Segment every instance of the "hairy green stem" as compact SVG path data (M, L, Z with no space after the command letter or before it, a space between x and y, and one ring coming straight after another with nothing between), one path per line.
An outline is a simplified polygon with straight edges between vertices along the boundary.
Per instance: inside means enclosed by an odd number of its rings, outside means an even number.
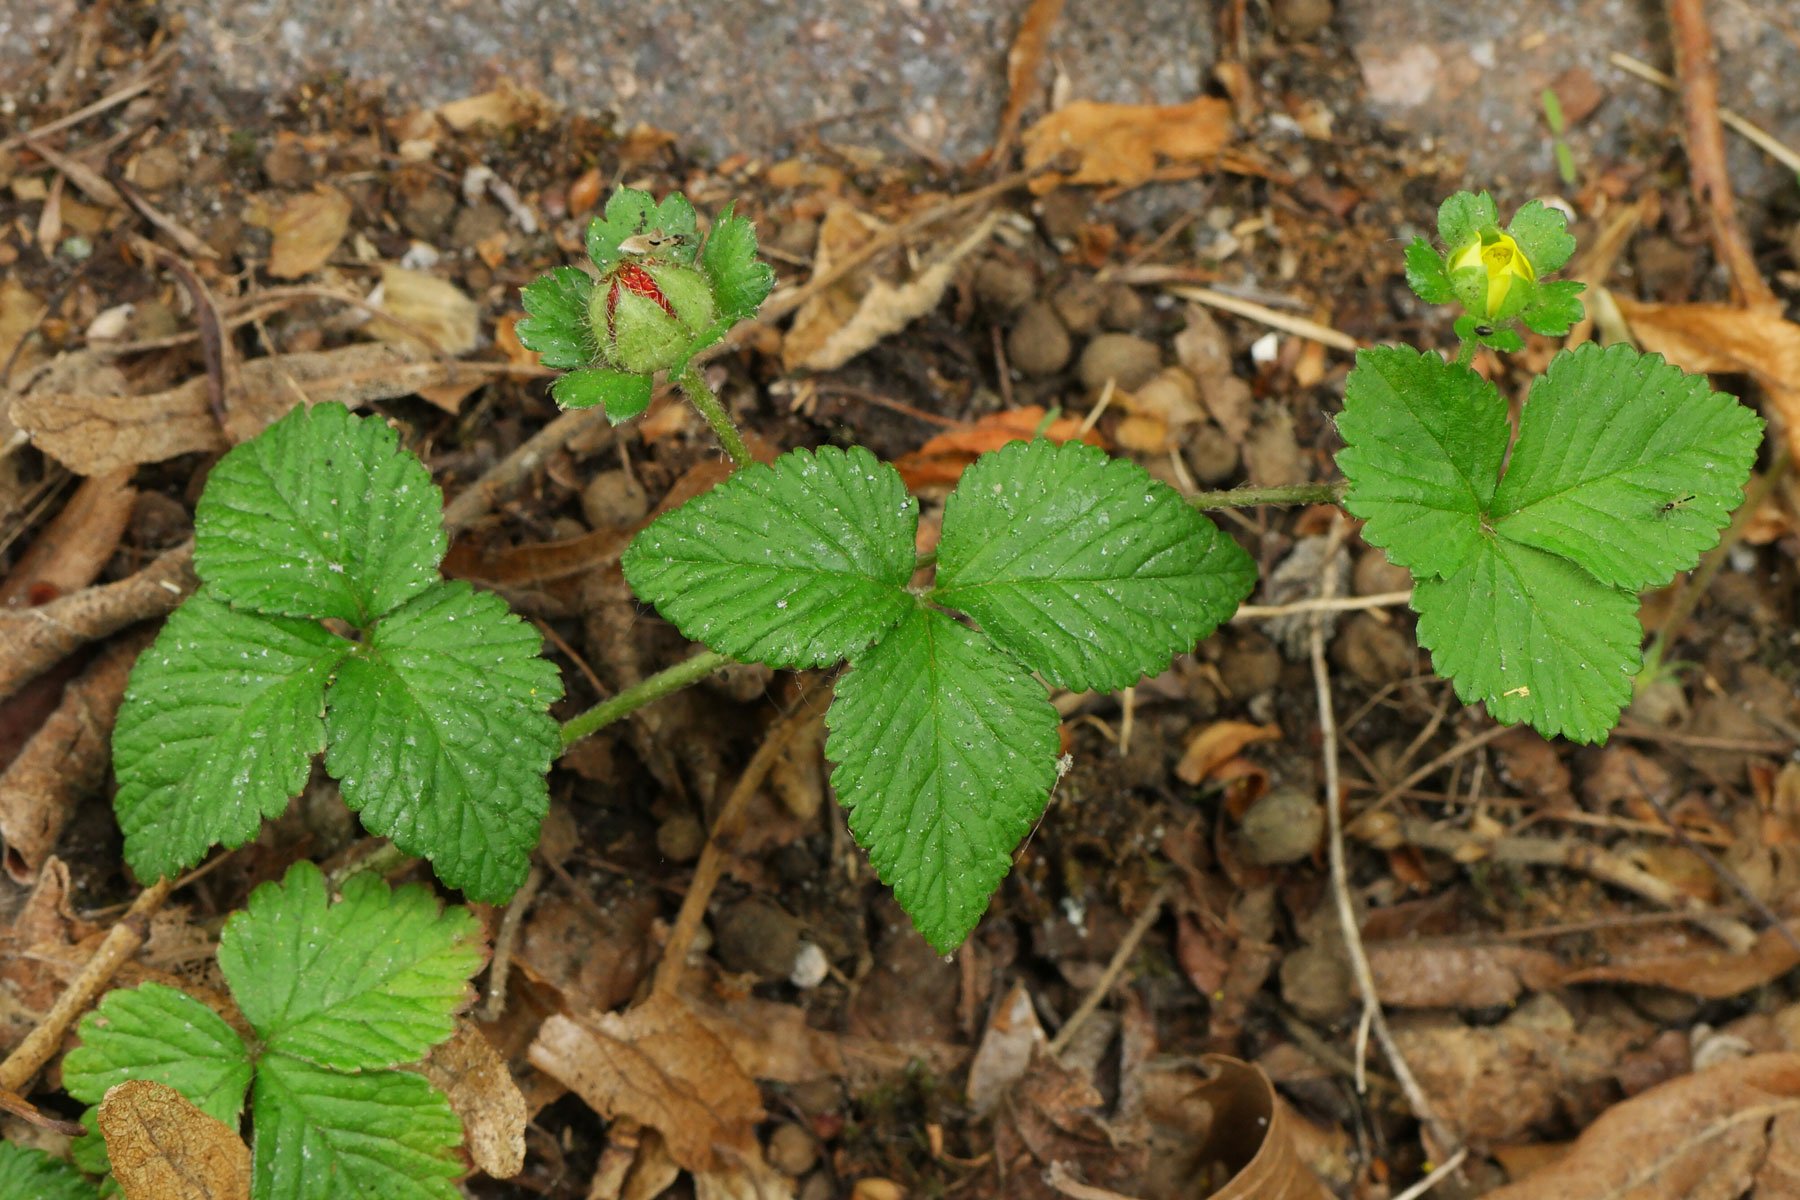
M1303 505L1323 503L1340 503L1348 488L1346 480L1328 483L1292 485L1269 487L1249 487L1196 493L1186 498L1190 505L1201 510L1244 507L1260 505Z
M699 681L730 664L732 660L723 655L708 651L697 655L654 675L583 712L562 725L562 742L567 746L652 702Z
M1460 343L1457 356L1455 360L1455 366L1469 367L1472 363L1479 344L1475 338L1464 338Z
M742 436L721 402L708 383L699 367L690 364L675 381L694 407L708 423L736 468L741 469L751 464L753 459Z

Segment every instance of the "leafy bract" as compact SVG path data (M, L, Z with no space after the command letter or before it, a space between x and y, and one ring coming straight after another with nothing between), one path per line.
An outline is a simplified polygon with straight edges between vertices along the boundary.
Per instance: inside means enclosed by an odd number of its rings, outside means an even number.
M1415 294L1429 304L1450 304L1455 297L1443 256L1422 237L1415 237L1405 250L1405 266L1408 283Z
M647 408L653 396L653 382L651 377L606 368L597 367L571 371L555 380L551 386L552 396L560 407L567 409L588 408L603 404L609 421L616 424L637 416Z
M264 818L279 815L305 784L312 758L325 746L324 699L327 681L352 644L312 622L242 613L219 601L209 585L179 607L134 668L112 737L119 785L114 805L125 840L125 857L139 877L148 881L193 866L214 844L241 845L254 836Z
M330 1071L282 1053L270 1053L259 1064L254 1091L253 1191L258 1200L335 1200L342 1196L379 1197L383 1200L461 1200L453 1181L463 1171L455 1151L462 1129L446 1098L421 1076L399 1070L354 1074Z
M77 1168L40 1150L16 1145L10 1142L0 1142L0 1198L7 1200L96 1200L96 1188L85 1179Z
M976 924L1010 865L1012 852L1043 811L1056 776L1059 719L1041 687L1021 665L1000 652L987 639L936 610L914 605L896 628L858 659L839 683L828 717L827 755L837 764L831 779L857 840L924 937L941 952L956 947Z
M785 453L771 466L751 465L705 494L658 518L637 536L621 560L625 576L639 596L653 604L687 636L731 657L781 667L830 665L863 649L899 621L914 603L904 590L914 571L918 507L897 472L862 448L826 449Z
M1483 229L1498 224L1498 208L1492 196L1486 191L1476 194L1460 190L1444 200L1440 205L1437 220L1440 241L1453 253L1461 249L1477 238Z
M727 327L754 316L773 287L775 278L770 267L758 258L758 244L753 222L738 215L729 204L713 224L701 256L702 267L713 283L721 323Z
M1350 482L1345 506L1365 520L1364 537L1414 573L1420 641L1466 701L1481 700L1499 721L1526 720L1545 735L1602 741L1630 696L1629 679L1639 663L1635 591L1666 582L1710 547L1741 497L1763 423L1737 402L1653 356L1622 346L1587 345L1558 356L1529 393L1504 479L1497 472L1509 449L1505 407L1496 390L1466 369L1405 349L1386 347L1361 353L1347 387L1339 465Z
M1185 653L1233 613L1255 581L1255 568L1248 555L1166 485L1151 478L1141 467L1076 441L1059 446L1043 440L1014 442L981 458L965 472L945 508L934 601L970 614L993 640L1058 687L1115 690L1165 668L1174 654Z
M593 362L598 355L589 318L589 306L594 283L589 275L575 267L557 267L522 288L521 297L528 316L515 325L514 332L522 345L538 353L543 366L558 369L582 368ZM558 397L567 408L574 406Z
M207 1114L235 1128L251 1081L252 1061L240 1036L214 1011L182 991L157 983L145 983L135 988L110 991L79 1024L80 1045L65 1056L63 1067L64 1085L71 1095L87 1104L98 1104L110 1087L128 1080L148 1080L172 1087Z
M343 1071L366 1071L416 1061L454 1032L453 1013L471 997L468 979L481 966L477 924L466 908L443 909L427 888L413 884L393 890L375 873L357 874L344 883L342 900L329 903L322 873L304 861L290 870L282 884L263 883L224 925L217 957L236 1001L268 1051Z
M697 216L690 202L679 192L671 193L659 204L649 192L621 187L609 198L602 215L591 222L586 234L585 245L590 258L602 272L608 271L626 256L621 244L638 234L661 234L658 256L691 265L698 250Z
M399 446L396 434L381 420L354 418L342 404L298 406L258 436L234 448L212 470L196 514L195 569L223 601L261 613L318 618L334 617L362 626L433 584L446 542L441 519L442 495L419 460Z
M1506 231L1516 242L1540 277L1557 271L1566 265L1576 248L1576 240L1567 230L1566 219L1562 211L1533 199L1517 210Z
M546 710L562 691L556 667L541 657L538 631L512 614L499 598L457 582L439 584L383 619L366 642L342 664L328 696L326 769L340 782L344 797L370 831L390 838L405 852L429 858L442 881L482 901L503 901L523 882L548 802L545 775L561 744L558 728Z
M1737 506L1760 439L1763 422L1732 397L1713 392L1704 376L1686 374L1655 355L1642 355L1623 343L1606 349L1591 343L1553 359L1546 373L1534 382L1521 417L1518 443L1494 501L1495 530L1500 536L1572 559L1605 584L1635 590L1668 582L1675 572L1693 567Z

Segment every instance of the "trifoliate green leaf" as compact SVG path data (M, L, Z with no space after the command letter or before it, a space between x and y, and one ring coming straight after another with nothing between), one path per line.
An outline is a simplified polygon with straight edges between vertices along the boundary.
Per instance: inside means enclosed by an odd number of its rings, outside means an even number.
M427 888L413 884L393 890L373 872L351 876L336 904L328 901L323 874L312 863L302 861L290 869L281 884L263 883L224 925L217 958L239 1006L267 1049L315 1064L348 1071L373 1070L417 1061L454 1032L453 1013L473 996L468 981L481 964L478 925L465 907L443 908Z
M979 458L964 474L945 507L934 602L968 613L1000 645L1056 686L1112 691L1164 670L1174 655L1186 652L1232 614L1255 582L1255 566L1247 554L1171 489L1136 465L1079 442L1063 444L1020 440Z
M1515 240L1539 278L1561 269L1575 252L1576 239L1568 233L1564 213L1534 199L1521 207L1507 227L1507 232Z
M713 282L721 323L727 328L753 316L774 286L773 271L757 257L757 239L753 222L734 213L732 206L727 206L712 226L701 257L701 266Z
M1439 209L1437 222L1440 241L1453 255L1477 238L1483 229L1498 224L1498 211L1492 196L1485 191L1478 194L1457 192L1442 202Z
M559 267L551 270L522 289L522 301L528 317L518 322L514 331L522 345L538 353L543 366L558 369L584 368L595 360L598 353L589 319L589 305L594 283L590 276L575 267ZM565 408L578 406L558 397Z
M0 1142L0 1200L96 1200L97 1190L71 1163L52 1157L43 1151L16 1145L10 1142Z
M1763 426L1747 409L1659 359L1628 348L1589 345L1558 356L1531 390L1504 479L1495 480L1509 443L1504 406L1496 390L1465 369L1392 347L1362 353L1348 383L1339 464L1351 484L1345 506L1365 520L1364 537L1414 572L1420 639L1465 700L1481 700L1499 720L1529 720L1541 733L1585 741L1603 740L1630 695L1629 678L1639 662L1635 590L1664 583L1710 547L1738 502Z
M119 785L113 804L125 839L125 857L139 877L147 882L195 865L215 843L235 847L253 838L264 818L278 816L305 785L313 756L325 747L324 696L329 677L353 645L312 622L248 614L218 601L210 584L179 607L135 666L113 734L114 763Z
M1346 386L1345 407L1336 424L1345 443L1336 460L1352 486L1344 502L1351 513L1365 520L1364 540L1387 551L1390 560L1423 576L1446 575L1468 560L1482 536L1480 516L1491 504L1508 438L1506 407L1494 386L1470 370L1404 347L1386 346L1360 351Z
M1415 237L1405 250L1406 277L1410 288L1421 300L1431 304L1447 304L1456 299L1443 255L1436 250L1422 237Z
M1705 376L1686 374L1654 354L1644 355L1621 343L1606 349L1591 343L1557 356L1530 389L1508 470L1493 500L1493 527L1499 536L1569 558L1604 583L1633 590L1660 585L1696 563L1742 500L1742 490L1761 438L1763 422L1734 398L1711 391Z
M562 694L556 667L540 656L541 635L512 613L499 598L455 582L440 584L384 618L366 642L342 666L328 696L326 769L340 782L344 798L371 832L389 837L405 852L429 858L442 882L484 902L504 901L522 884L548 803L545 774L561 746L559 730L545 710Z
M158 983L146 983L132 989L113 989L78 1025L81 1045L64 1056L63 1083L71 1095L87 1104L98 1104L110 1087L129 1080L149 1080L174 1088L203 1111L233 1127L237 1126L253 1071L250 1056L240 1036L208 1006L178 990Z
M1041 815L1056 777L1058 718L1041 685L983 636L933 609L913 607L899 625L859 658L839 683L828 715L827 755L837 764L831 779L855 837L920 932L940 953L952 950L973 929L1011 863L1013 850Z
M337 1200L342 1197L367 1197L382 1200L460 1200L461 1194L452 1181L463 1172L455 1150L463 1131L446 1098L421 1076L398 1070L348 1074L323 1069L283 1053L270 1053L259 1063L254 1092L253 1194L260 1200Z
M400 448L395 432L379 419L354 417L339 403L297 407L258 436L234 448L212 470L196 514L195 569L222 601L263 613L320 618L335 617L362 626L434 584L446 541L441 518L442 496L418 458Z
M1564 335L1585 317L1585 307L1579 296L1585 289L1585 283L1571 279L1538 283L1532 303L1518 314L1520 319L1532 332L1545 336L1559 337Z
M830 665L861 650L899 621L915 602L904 590L914 571L918 507L897 472L862 448L790 451L770 466L750 465L707 493L658 518L635 538L621 562L632 589L689 637L736 659L781 667Z
M604 405L608 420L616 425L643 413L650 403L653 390L651 377L603 368L592 368L572 371L556 379L551 386L552 397L561 408L578 409Z
M1526 721L1546 737L1561 735L1578 742L1603 741L1631 696L1631 677L1639 665L1641 632L1635 596L1599 582L1568 560L1500 538L1483 538L1467 563L1445 579L1418 579L1411 604L1419 612L1418 640L1431 651L1435 670L1452 681L1461 700L1484 703L1493 718L1504 723Z

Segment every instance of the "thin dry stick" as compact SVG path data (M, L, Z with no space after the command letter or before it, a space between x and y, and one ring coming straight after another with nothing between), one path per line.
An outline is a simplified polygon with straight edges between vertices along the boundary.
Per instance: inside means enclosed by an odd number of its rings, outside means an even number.
M530 908L544 877L540 868L532 867L525 882L507 905L496 935L488 986L488 993L481 1016L482 1022L496 1021L504 1012L512 952L523 917Z
M1779 141L1763 129L1729 108L1721 107L1717 110L1720 122L1738 133L1776 161L1795 173L1800 175L1800 154ZM1679 92L1679 85L1674 78L1646 63L1622 52L1613 52L1608 56L1612 64L1642 79L1672 92Z
M1669 0L1668 5L1684 119L1684 137L1694 197L1706 214L1716 252L1730 272L1735 300L1748 307L1780 311L1780 304L1759 271L1737 215L1734 194L1729 178L1719 114L1717 64L1703 0Z
M1101 976L1049 1045L1050 1054L1059 1055L1068 1046L1074 1035L1099 1007L1126 966L1144 936L1159 916L1171 890L1170 885L1166 882L1155 891L1123 937Z
M1209 288L1177 286L1164 289L1172 295L1248 318L1282 331L1320 343L1328 347L1352 353L1359 349L1359 343L1347 334L1320 323L1281 312L1261 304Z
M740 834L750 801L789 742L824 713L832 689L818 686L803 699L799 706L772 727L719 811L666 944L652 983L655 994L674 995L686 965L687 953L698 931L712 893L722 875L730 844Z
M146 939L150 917L158 911L174 887L174 880L164 879L141 892L122 919L112 927L93 956L34 1029L0 1065L0 1090L23 1093L28 1084L56 1052L69 1026L82 1014L124 963L136 953Z
M1059 1160L1051 1163L1046 1174L1046 1181L1058 1191L1074 1200L1137 1200L1137 1198L1102 1187L1085 1183L1074 1176L1068 1163Z
M1413 594L1410 590L1356 597L1321 597L1279 605L1240 605L1230 621L1269 619L1299 614L1364 610L1408 604Z
M1325 779L1325 801L1328 818L1330 881L1345 945L1364 1010L1364 1022L1371 1028L1413 1112L1425 1128L1433 1154L1458 1145L1459 1139L1437 1116L1394 1039L1381 1010L1374 978L1362 940L1349 886L1341 809L1337 732L1326 657L1323 614L1314 616L1309 649L1320 723ZM1327 569L1322 582L1323 596L1329 598L1336 585L1336 573ZM1334 542L1342 538L1346 526L1338 521L1333 530ZM1358 1091L1366 1090L1359 1066ZM1325 560L1335 557L1335 544Z
M1417 1200L1425 1195L1444 1179L1460 1168L1469 1153L1466 1145L1458 1148L1452 1156L1416 1183L1394 1197L1393 1200Z
M444 523L451 537L472 525L491 510L498 501L517 487L551 456L578 435L591 429L607 427L604 408L596 407L564 412L509 454L456 496L445 508Z
M1385 791L1363 811L1363 815L1379 811L1436 772L1510 731L1514 726L1497 725L1464 739L1451 748L1412 772L1407 777Z

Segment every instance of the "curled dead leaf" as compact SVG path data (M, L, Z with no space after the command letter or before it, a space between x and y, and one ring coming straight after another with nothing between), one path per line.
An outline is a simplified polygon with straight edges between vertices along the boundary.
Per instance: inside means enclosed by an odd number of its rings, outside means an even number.
M251 1154L237 1132L198 1108L170 1086L143 1080L132 1080L108 1089L99 1106L97 1120L115 1176L128 1200L249 1200L251 1183Z
M459 1020L452 1038L436 1047L423 1064L422 1073L445 1094L464 1128L465 1143L474 1166L495 1179L506 1179L517 1175L523 1167L525 1149L524 1132L528 1117L525 1100L502 1058L480 1030L466 1020Z
M1565 1156L1511 1184L1487 1194L1487 1200L1686 1200L1698 1197L1749 1197L1772 1200L1800 1195L1800 1054L1772 1053L1732 1061L1661 1084L1606 1111L1585 1130Z
M1565 983L1629 983L1664 987L1687 994L1712 999L1731 998L1773 982L1800 964L1800 954L1788 938L1800 929L1800 924L1790 923L1786 931L1773 926L1760 932L1749 949L1741 954L1720 946L1714 940L1696 938L1692 950L1620 959L1581 968L1566 975Z
M1074 102L1044 117L1021 135L1025 167L1034 170L1050 168L1066 153L1076 157L1076 167L1064 176L1048 171L1034 179L1030 188L1039 195L1064 184L1138 186L1156 179L1187 178L1199 174L1209 160L1220 153L1230 141L1232 129L1229 102L1201 96L1185 104L1161 106Z
M1282 735L1278 726L1228 720L1212 723L1196 731L1189 739L1176 768L1176 775L1184 784L1197 785L1212 775L1249 745L1257 742L1280 740Z
M1038 434L1058 444L1077 439L1104 448L1104 440L1094 430L1081 434L1081 423L1073 418L1059 418L1045 425L1046 411L1042 406L1029 406L992 413L968 427L934 436L918 449L901 457L893 463L910 490L953 486L976 457L1017 440L1026 440Z
M325 265L348 232L352 207L350 200L340 191L322 184L313 191L288 197L272 210L265 206L253 205L246 217L249 223L268 227L273 237L267 269L271 276L282 279L295 279L310 274Z
M1299 1118L1282 1102L1261 1067L1225 1055L1207 1055L1203 1060L1212 1077L1197 1079L1186 1073L1146 1072L1145 1114L1153 1125L1154 1175L1162 1176L1166 1184L1186 1183L1174 1192L1151 1182L1150 1192L1173 1195L1207 1195L1213 1200L1324 1200L1328 1193L1298 1154L1294 1131ZM1217 1191L1205 1191L1205 1180L1224 1178Z

